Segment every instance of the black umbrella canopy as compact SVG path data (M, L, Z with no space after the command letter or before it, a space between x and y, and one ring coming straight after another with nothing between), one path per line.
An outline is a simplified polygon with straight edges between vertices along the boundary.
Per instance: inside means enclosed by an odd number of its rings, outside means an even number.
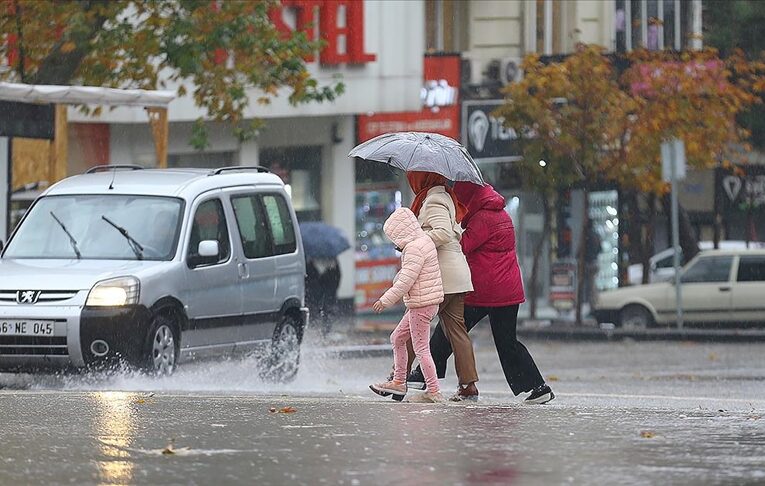
M465 181L483 185L484 181L479 168L465 148L458 142L451 138L436 133L420 132L395 132L381 135L356 146L349 152L349 157L356 157L366 160L389 164L405 171L422 171L438 173L453 181Z

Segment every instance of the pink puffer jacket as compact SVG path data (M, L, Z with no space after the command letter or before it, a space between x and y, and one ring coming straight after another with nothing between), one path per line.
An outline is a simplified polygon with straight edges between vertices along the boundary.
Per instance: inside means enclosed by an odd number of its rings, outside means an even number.
M392 287L385 292L379 300L387 307L391 306L403 298L406 308L417 308L442 303L444 296L442 282L436 248L431 238L424 232L412 211L407 208L398 208L386 221L383 228L386 234L402 251L402 268L396 276Z

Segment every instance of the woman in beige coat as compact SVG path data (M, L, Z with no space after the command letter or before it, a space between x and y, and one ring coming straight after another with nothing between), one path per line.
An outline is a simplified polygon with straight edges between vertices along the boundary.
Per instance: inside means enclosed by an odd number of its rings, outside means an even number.
M478 391L475 383L478 379L473 349L464 321L464 300L466 293L473 290L470 270L460 244L461 230L459 222L467 211L458 201L449 187L445 177L434 172L407 172L408 181L415 195L411 208L425 232L433 241L436 246L443 284L444 300L439 307L439 322L454 351L456 371L460 385L453 399L460 400L478 398ZM410 361L415 353L410 351ZM439 376L443 376L444 371L440 370Z

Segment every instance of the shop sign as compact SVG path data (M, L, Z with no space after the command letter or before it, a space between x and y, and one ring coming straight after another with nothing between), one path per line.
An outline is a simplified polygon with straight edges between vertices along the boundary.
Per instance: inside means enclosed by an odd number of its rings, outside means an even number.
M462 143L476 162L504 162L520 160L522 156L518 133L512 128L504 127L504 118L492 116L492 112L505 102L502 100L478 100L462 102Z
M388 259L356 261L356 290L355 303L357 311L368 311L372 309L372 305L377 301L392 284L395 277L400 268L400 258L388 258Z
M722 202L722 210L757 208L765 207L765 167L749 165L747 166L739 166L730 171L721 171L717 188L718 200Z
M422 103L422 110L412 112L382 113L370 115L359 115L358 120L358 142L360 143L385 133L403 131L412 131L435 132L455 139L459 139L459 101L458 96L460 84L460 57L455 55L424 57L424 82L420 96Z
M322 65L363 64L375 61L376 55L364 52L364 2L360 0L281 0L281 7L271 11L270 16L278 30L288 34L298 30L303 31L311 41L322 40L325 44L319 55L319 61ZM305 62L311 62L315 60L313 56L309 56ZM318 24L316 21L316 10L318 10ZM318 25L318 37L315 27Z
M576 261L567 259L553 262L551 266L551 283L549 296L550 304L555 308L561 310L570 310L574 308L576 301L576 286L577 282L576 273Z

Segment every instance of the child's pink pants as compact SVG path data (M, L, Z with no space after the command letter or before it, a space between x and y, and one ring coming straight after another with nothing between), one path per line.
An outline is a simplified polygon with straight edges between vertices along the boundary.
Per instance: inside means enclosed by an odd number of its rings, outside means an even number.
M406 382L407 364L407 352L406 343L411 338L415 354L420 363L428 393L439 393L439 386L434 362L429 349L430 327L430 322L437 313L439 308L438 304L424 307L407 309L403 317L391 335L391 342L393 346L394 360L394 381L401 382Z

